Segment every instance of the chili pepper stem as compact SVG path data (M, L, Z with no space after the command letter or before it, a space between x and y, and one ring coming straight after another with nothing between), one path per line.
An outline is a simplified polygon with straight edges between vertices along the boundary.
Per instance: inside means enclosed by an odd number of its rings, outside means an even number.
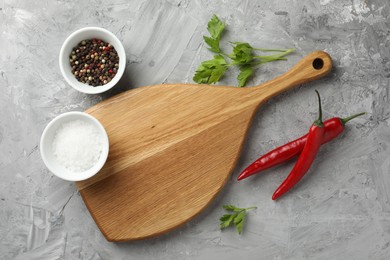
M357 117L367 114L366 112L362 112L362 113L355 114L351 116L344 118L342 118L340 119L344 126L348 121L349 121Z
M316 90L315 89L316 94L317 94L319 106L318 117L314 122L313 125L320 127L323 127L324 126L322 120L322 111L321 100L319 92Z

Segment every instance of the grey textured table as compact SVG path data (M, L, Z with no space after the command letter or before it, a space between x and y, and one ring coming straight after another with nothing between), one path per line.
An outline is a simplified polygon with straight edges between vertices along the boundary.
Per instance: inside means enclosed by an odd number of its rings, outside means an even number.
M389 92L390 64L390 5L388 0L334 0L274 1L268 0L248 1L111 1L0 1L0 259L360 259L390 259L390 109ZM296 52L286 61L268 64L258 69L249 84L255 85L279 75L305 55L316 49L326 50L333 57L335 68L329 76L315 83L301 86L271 100L261 108L254 121L239 162L227 185L208 209L195 219L178 230L154 239L125 243L110 243L105 240L92 219L73 183L60 180L47 171L40 158L38 142L43 129L50 120L61 113L74 110L81 111L106 98L127 89L162 82L192 82L192 76L199 62L213 56L202 43L202 35L206 34L206 23L214 12L227 23L228 30L223 40L225 45L230 41L247 41L258 47L296 47ZM67 85L59 72L58 55L62 42L72 31L86 26L99 26L109 29L123 42L128 56L126 72L118 86L109 93L101 95L85 95L77 92ZM317 106L314 89L320 90L323 100L325 117L344 116L366 110L369 115L353 120L339 139L324 146L310 172L298 186L277 203L271 200L272 193L287 175L293 164L289 163L239 183L235 179L242 169L261 154L304 133L315 117ZM250 213L243 233L240 237L233 228L220 232L218 218L223 214L222 205L228 203L244 206L256 205L258 209ZM237 71L233 70L220 84L234 85Z

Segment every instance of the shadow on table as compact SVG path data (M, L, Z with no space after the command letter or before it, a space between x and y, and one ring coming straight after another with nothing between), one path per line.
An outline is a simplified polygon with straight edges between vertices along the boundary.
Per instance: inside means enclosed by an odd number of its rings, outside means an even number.
M110 90L106 92L100 94L100 95L103 99L104 100L121 93L134 88L131 79L131 71L130 71L127 69L125 69L124 73L118 83Z

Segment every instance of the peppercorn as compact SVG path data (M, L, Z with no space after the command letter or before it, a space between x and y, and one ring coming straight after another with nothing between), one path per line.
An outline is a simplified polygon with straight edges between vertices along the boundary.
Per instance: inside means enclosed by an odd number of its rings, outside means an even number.
M106 84L111 81L118 71L119 65L119 57L114 47L110 44L98 39L87 39L82 41L76 46L72 50L69 56L69 61L71 66L71 70L77 80L92 86L98 86Z

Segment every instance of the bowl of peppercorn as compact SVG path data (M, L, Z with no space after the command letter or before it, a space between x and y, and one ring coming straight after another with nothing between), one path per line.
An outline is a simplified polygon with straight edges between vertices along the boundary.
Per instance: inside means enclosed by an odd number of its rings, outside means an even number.
M59 64L61 72L68 84L78 91L89 94L96 94L104 92L112 88L120 79L124 73L126 61L126 56L123 45L114 34L105 29L97 27L86 27L78 30L74 32L66 39L61 48L59 58Z

